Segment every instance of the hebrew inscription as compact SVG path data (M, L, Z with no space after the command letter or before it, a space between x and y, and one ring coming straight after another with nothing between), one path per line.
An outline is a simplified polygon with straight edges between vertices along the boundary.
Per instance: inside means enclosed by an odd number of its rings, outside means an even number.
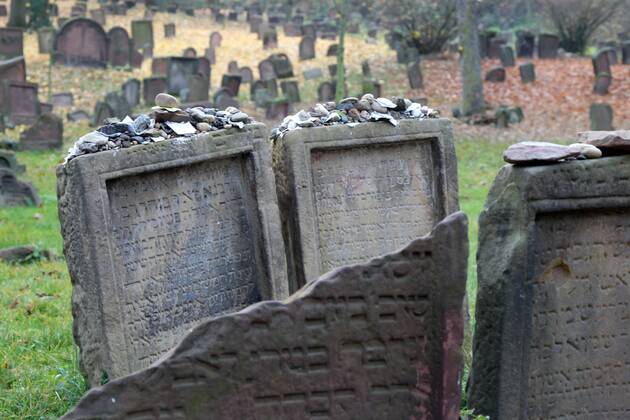
M314 201L316 209L319 240L319 247L322 272L328 271L338 266L358 263L370 256L382 255L430 231L436 221L433 167L431 143L424 141L389 145L362 146L345 149L313 150L311 156Z
M257 252L251 239L253 228L246 209L254 200L243 176L245 162L241 157L218 161L112 180L107 185L110 204L114 261L121 284L127 342L135 356L134 368L145 367L173 346L181 335L197 321L229 311L236 310L261 299L256 282L258 275Z
M466 279L467 227L464 214L459 213L442 222L430 236L416 240L400 251L366 263L336 270L311 283L284 302L267 301L198 325L169 356L150 368L92 390L65 419L110 418L162 418L265 419L457 419L460 401L459 367L461 362L462 316L461 311Z
M544 215L538 217L535 262L538 275L533 281L532 330L528 379L528 414L530 418L556 419L569 417L620 418L630 415L627 397L630 392L630 333L627 328L630 317L630 222L627 211L611 210L607 211L570 212Z

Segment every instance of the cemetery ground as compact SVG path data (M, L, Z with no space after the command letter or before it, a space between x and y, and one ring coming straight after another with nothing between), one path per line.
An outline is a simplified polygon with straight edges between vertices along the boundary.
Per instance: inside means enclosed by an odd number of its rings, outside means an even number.
M41 207L0 209L0 248L28 244L36 245L39 250L52 249L58 258L50 260L35 258L20 264L0 264L0 418L56 418L74 405L87 388L78 368L78 352L72 337L71 284L62 252L62 243L57 212L55 169L72 143L91 129L87 123L64 123L64 148L54 152L17 152L18 160L28 168L21 178L34 183L42 200ZM630 129L630 80L628 66L613 66L614 81L609 95L602 97L591 94L593 79L590 58L567 58L560 60L535 60L537 81L527 85L521 85L517 67L509 68L506 83L485 83L486 100L493 105L522 106L526 121L507 130L477 126L473 127L454 122L459 175L460 207L469 216L471 248L469 265L468 290L472 315L476 290L476 269L475 260L478 217L492 181L503 162L501 156L508 144L520 139L553 140L570 143L577 131L588 129L588 107L593 102L611 103L615 113L614 127ZM237 60L239 66L250 66L257 74L257 63L273 52L286 52L293 62L305 108L316 101L318 80L304 81L302 71L319 66L325 74L334 57L326 57L326 51L333 41L317 40L317 59L298 61L298 38L290 38L279 33L279 49L263 51L255 34L251 34L244 23L229 22L215 28L206 14L195 16L157 14L154 20L156 47L154 56L181 55L185 48L194 47L200 56L208 44L209 32L219 29L223 35L223 44L217 51L217 62L212 69L212 90L216 90L230 60ZM460 85L457 61L450 56L433 57L422 61L425 88L410 91L404 66L396 64L395 53L386 46L381 36L376 46L364 42L365 34L349 35L347 50L347 64L350 94L357 92L361 83L361 61L368 59L374 76L383 81L384 96L403 95L412 98L424 97L447 118L459 99ZM29 80L40 84L40 100L45 101L51 79L53 93L72 92L75 99L74 107L61 110L62 115L73 108L92 112L95 102L133 77L141 79L150 75L150 60L145 60L142 70L109 69L105 70L53 67L49 74L48 56L38 54L36 34L26 34L25 51ZM276 122L264 121L263 112L255 109L249 99L249 85L243 85L238 99L246 112L271 126ZM119 25L131 30L131 20L142 18L139 10L132 10L127 17L108 18L106 29ZM177 23L177 38L163 39L163 23ZM470 336L465 343L466 367L470 365ZM7 131L6 137L16 139L21 128ZM486 60L484 70L496 66L498 62ZM148 106L141 106L136 111L146 110Z

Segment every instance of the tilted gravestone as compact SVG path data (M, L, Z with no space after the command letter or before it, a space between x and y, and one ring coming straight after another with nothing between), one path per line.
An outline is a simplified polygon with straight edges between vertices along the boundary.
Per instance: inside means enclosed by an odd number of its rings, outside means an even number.
M283 53L279 53L277 54L273 54L267 59L272 63L275 75L280 79L293 77L294 76L292 63L287 55Z
M299 60L307 60L314 59L316 55L315 44L315 38L308 37L304 37L300 42L299 47Z
M149 48L154 46L153 31L153 25L151 20L136 20L131 22L132 36L133 41L136 48L141 49Z
M117 67L126 67L130 65L131 55L131 44L129 36L126 30L121 27L114 27L108 31L108 61L110 65Z
M549 34L540 34L538 41L538 55L540 59L554 59L558 57L558 50L560 46L560 42L558 36Z
M0 166L0 208L4 207L27 206L39 206L41 201L34 187L29 183L24 182L17 179L16 174L11 169L5 168Z
M489 415L492 419L623 418L630 408L626 387L630 362L627 333L630 261L628 242L630 235L630 155L533 167L504 166L493 185L480 218L478 258L478 287L476 325L469 405L478 414Z
M98 385L103 375L113 379L146 367L174 347L190 328L210 318L237 310L261 300L285 298L288 294L285 256L281 244L280 223L276 200L267 131L261 123L237 131L225 130L125 149L81 156L58 168L59 213L64 241L64 248L73 285L73 307L75 340L80 347L81 365L91 385Z
M353 127L341 126L291 131L274 143L274 168L282 219L286 227L284 231L291 279L298 284L293 283L291 291L335 267L361 262L368 258L394 250L414 238L428 233L439 220L458 210L457 187L457 172L451 125L447 119L419 121L402 120L398 127L380 123L366 123Z
M164 77L152 77L143 79L143 100L145 105L153 105L156 95L167 91L167 79Z
M466 283L467 227L464 215L458 213L439 224L430 236L415 240L405 248L357 266L344 267L318 279L283 302L265 302L248 307L240 312L206 322L191 332L172 353L151 368L90 391L64 419L81 420L96 418L162 417L166 418L261 419L459 419L461 347L463 333L462 304Z
M4 28L0 28L0 60L6 60L22 56L24 55L23 50L23 30L18 28L11 28L8 27Z
M63 122L61 118L51 113L44 113L37 118L33 125L20 134L19 150L47 150L61 147L63 142Z
M224 74L222 80L221 87L226 88L230 95L234 97L238 96L241 83L242 80L240 74Z
M608 104L602 103L595 103L591 105L589 110L590 124L590 129L596 131L609 131L613 130L613 119L614 115L612 107Z
M530 83L535 81L536 79L535 70L535 66L534 64L530 62L531 63L525 63L520 65L519 68L519 72L521 79L522 83Z
M108 58L107 49L107 35L101 26L96 22L89 19L81 18L77 18L69 21L64 24L56 35L54 46L54 62L69 66L106 67Z
M130 107L135 107L140 103L141 85L140 80L136 79L130 79L122 85L122 91L125 98Z
M4 116L10 124L30 124L34 123L40 113L38 94L38 85L33 83L5 80L2 84L2 95L4 102L2 105Z
M506 70L502 67L495 67L497 68L493 68L487 72L485 77L485 81L489 82L498 83L505 82L506 78Z

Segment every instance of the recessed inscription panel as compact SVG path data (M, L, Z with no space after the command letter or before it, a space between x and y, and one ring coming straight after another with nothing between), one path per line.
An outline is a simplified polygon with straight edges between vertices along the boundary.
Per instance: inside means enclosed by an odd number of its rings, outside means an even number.
M317 221L321 270L325 272L343 265L359 263L375 256L386 254L429 232L440 217L435 175L433 169L431 141L424 140L419 142L408 142L391 145L368 145L342 149L313 150L311 156L314 201Z
M628 209L620 210L569 212L540 215L536 223L536 239L534 247L535 274L533 284L532 321L532 336L529 344L528 397L527 418L627 418L630 414L630 334L628 328L630 317L630 223Z
M186 330L200 321L227 312L237 310L261 299L257 283L260 271L254 237L255 222L246 210L254 203L246 168L250 163L245 157L239 157L201 163L189 166L116 179L107 182L111 216L113 257L123 310L124 330L133 370L145 367L175 345Z

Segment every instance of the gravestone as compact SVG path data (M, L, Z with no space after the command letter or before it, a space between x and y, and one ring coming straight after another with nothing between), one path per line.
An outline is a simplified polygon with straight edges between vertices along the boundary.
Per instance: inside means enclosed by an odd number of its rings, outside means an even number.
M371 77L371 69L368 60L364 60L362 63L362 73L363 77Z
M198 73L196 74L187 76L188 95L184 98L183 96L182 99L185 102L193 103L198 102L208 102L209 98L209 79L204 77L202 74Z
M222 35L218 32L213 32L210 36L210 44L209 42L210 47L211 47L215 49L221 46L222 40Z
M35 122L40 113L38 95L38 85L33 83L23 82L19 81L3 80L2 91L3 102L2 107L4 116L9 124L17 125L22 124L29 125Z
M298 37L302 36L302 32L301 25L299 24L294 23L290 22L288 22L283 25L283 28L285 36L290 37Z
M590 129L594 131L609 131L613 130L613 121L614 115L612 107L608 104L600 103L591 104L589 112L590 122Z
M330 270L343 265L360 263L369 258L392 251L414 238L428 233L439 220L458 210L456 161L450 121L443 119L428 120L402 120L397 127L388 124L374 123L361 124L354 127L340 126L290 131L274 143L274 168L282 220L286 227L284 232L292 291Z
M335 101L335 84L330 82L326 81L319 85L318 90L318 101L322 102Z
M608 95L610 86L612 82L612 77L608 74L602 73L597 76L594 85L593 89L593 93L599 95Z
M314 80L323 77L323 74L320 68L312 68L310 69L304 70L303 75L306 81L307 80Z
M283 94L286 98L290 104L298 103L301 102L300 95L299 87L297 81L281 81L281 87Z
M231 96L236 97L238 96L241 82L241 76L238 74L225 74L222 78L221 86L227 89Z
M54 50L55 54L54 58L55 62L68 66L102 67L106 67L108 58L107 49L107 35L103 29L97 22L83 18L77 18L66 22L61 28L55 37Z
M133 41L136 48L141 49L150 48L154 47L153 28L153 24L151 20L135 20L131 22L132 36Z
M294 76L293 71L293 67L291 62L287 55L283 53L279 53L277 54L273 54L267 59L272 63L275 74L277 78L281 79L286 78L290 78Z
M239 108L239 104L237 100L231 93L227 88L222 87L217 90L213 96L213 102L215 107L221 110L225 110L226 108L231 107Z
M409 83L411 89L421 89L423 86L423 78L421 70L420 61L416 61L407 67L407 72Z
M592 59L593 69L595 77L602 74L612 75L610 58L606 51L599 51Z
M248 67L243 67L237 70L240 75L242 80L242 83L247 84L252 82L253 80L253 71Z
M527 32L518 32L517 34L516 49L518 58L533 58L535 47L535 35L531 33Z
M383 82L375 79L366 79L364 78L362 82L362 94L372 93L377 98L382 96L382 88Z
M12 171L17 174L22 174L26 171L25 165L19 164L16 157L14 153L0 149L0 168L8 169Z
M188 47L183 51L182 56L186 58L195 58L197 57L197 53L195 49L192 47Z
M604 48L599 52L607 54L610 65L617 65L618 63L618 57L616 48L608 47L609 48Z
M6 28L0 28L0 60L6 60L22 56L24 55L23 50L23 33L22 29L5 27Z
M63 122L61 118L51 113L44 113L37 118L33 125L20 134L19 150L47 150L61 147L63 143Z
M65 93L61 93L53 94L51 98L53 106L56 107L70 107L74 105L73 94L70 92L63 92Z
M127 67L130 65L131 55L131 45L129 36L126 30L121 27L114 27L108 31L108 60L110 65L116 67Z
M151 67L153 76L164 76L167 74L168 68L168 62L169 58L165 57L157 57L152 59L152 63Z
M515 59L513 49L509 46L503 46L500 51L500 60L503 67L514 67L515 65Z
M50 54L53 48L56 31L52 28L48 27L46 28L42 28L37 31L38 43L38 49L40 54Z
M148 49L144 49L144 54L139 51L132 48L131 51L131 67L135 69L141 69L145 54L149 59L151 55L147 53L151 51ZM132 47L133 45L133 41L131 41Z
M529 167L506 166L501 170L491 189L479 222L478 287L474 357L470 386L469 407L493 419L512 418L544 419L589 417L594 418L624 418L630 407L625 384L629 374L630 355L627 351L628 274L630 270L627 241L630 236L630 155L590 160L578 160L552 165Z
M249 20L250 28L250 33L259 33L263 20L262 16L250 16Z
M268 30L263 33L262 37L263 45L263 49L265 50L274 49L278 48L278 43L277 32L274 30Z
M239 67L237 61L233 60L228 63L228 73L232 73L233 74L238 73Z
M630 64L630 40L628 41L624 41L622 44L622 64L626 65Z
M265 118L268 120L277 121L283 119L291 113L291 105L287 98L283 97L274 97L268 102L265 112Z
M73 111L67 114L67 118L69 122L90 121L90 117L88 113L82 110L76 110L78 111Z
M458 419L460 399L459 377L462 358L460 346L463 336L462 300L465 292L467 245L466 218L460 213L439 224L430 236L415 240L399 251L353 267L345 267L315 281L284 302L266 302L202 324L186 337L175 351L153 367L92 391L63 419L75 420L99 417L126 418L139 412L150 418L156 413L165 418L206 418L210 412L213 419Z
M168 92L174 95L179 95L180 91L188 87L186 81L187 76L197 74L199 69L199 62L196 58L174 57L170 57L167 66L167 76Z
M212 47L205 49L204 57L208 60L211 65L217 64L216 63L216 53L214 48Z
M268 145L268 132L261 123L237 131L223 131L201 134L192 139L179 138L137 147L80 156L58 168L59 213L64 241L64 250L73 284L74 329L76 341L80 348L81 366L93 386L98 384L104 372L112 380L148 366L175 346L190 328L212 317L237 310L261 300L286 298L287 294L286 262L281 243L280 226Z
M558 57L558 50L560 46L559 38L555 35L547 34L540 34L538 41L538 55L540 59L554 59Z
M99 101L95 105L93 118L91 122L92 126L96 126L97 127L105 124L106 119L114 118L115 116L114 112L110 105L105 102Z
M173 23L169 23L164 25L164 37L167 38L172 38L176 37L176 25Z
M315 42L315 38L307 37L303 37L299 45L299 57L300 61L313 59L316 57Z
M251 100L255 103L256 107L261 108L266 108L272 98L271 94L268 90L264 82L259 80L254 82L251 86L250 92L250 96Z
M488 57L492 59L501 59L501 51L504 46L506 46L507 42L506 40L496 36L491 38L489 42L488 51Z
M111 108L113 115L121 120L127 116L131 115L131 108L124 95L123 91L114 91L106 94L105 101Z
M136 107L140 102L141 88L141 84L140 80L136 79L130 79L122 85L122 91L125 98L130 107Z
M0 112L2 109L2 103L4 103L6 95L3 91L3 87L4 81L11 81L22 82L26 81L26 67L24 57L17 57L4 61L0 61Z
M143 100L145 105L154 105L154 100L157 94L162 93L167 91L167 79L164 77L152 77L143 79Z
M260 79L263 81L275 80L276 76L273 63L269 59L265 59L259 63L259 69Z
M18 180L15 172L8 168L0 167L0 208L22 206L35 206L37 207L42 203L34 187L29 183Z
M90 10L90 16L92 20L93 20L102 26L105 26L106 22L106 17L105 10L103 9L92 9L94 10Z
M201 75L206 79L208 80L208 86L210 86L211 72L211 67L210 62L204 57L202 57L197 59L198 63L197 73Z
M492 69L487 72L485 77L485 81L490 82L505 82L506 78L506 72L504 68L502 67L498 67Z
M312 24L303 24L302 27L302 33L304 37L315 39L317 38L317 32L315 26Z
M535 66L534 64L530 62L531 63L525 63L519 66L519 71L522 83L530 83L535 81L536 79L535 70Z
M327 52L326 56L330 57L331 56L337 56L338 48L339 48L338 44L331 44L328 49Z
M0 4L0 17L6 17L8 14L7 6L4 4Z

